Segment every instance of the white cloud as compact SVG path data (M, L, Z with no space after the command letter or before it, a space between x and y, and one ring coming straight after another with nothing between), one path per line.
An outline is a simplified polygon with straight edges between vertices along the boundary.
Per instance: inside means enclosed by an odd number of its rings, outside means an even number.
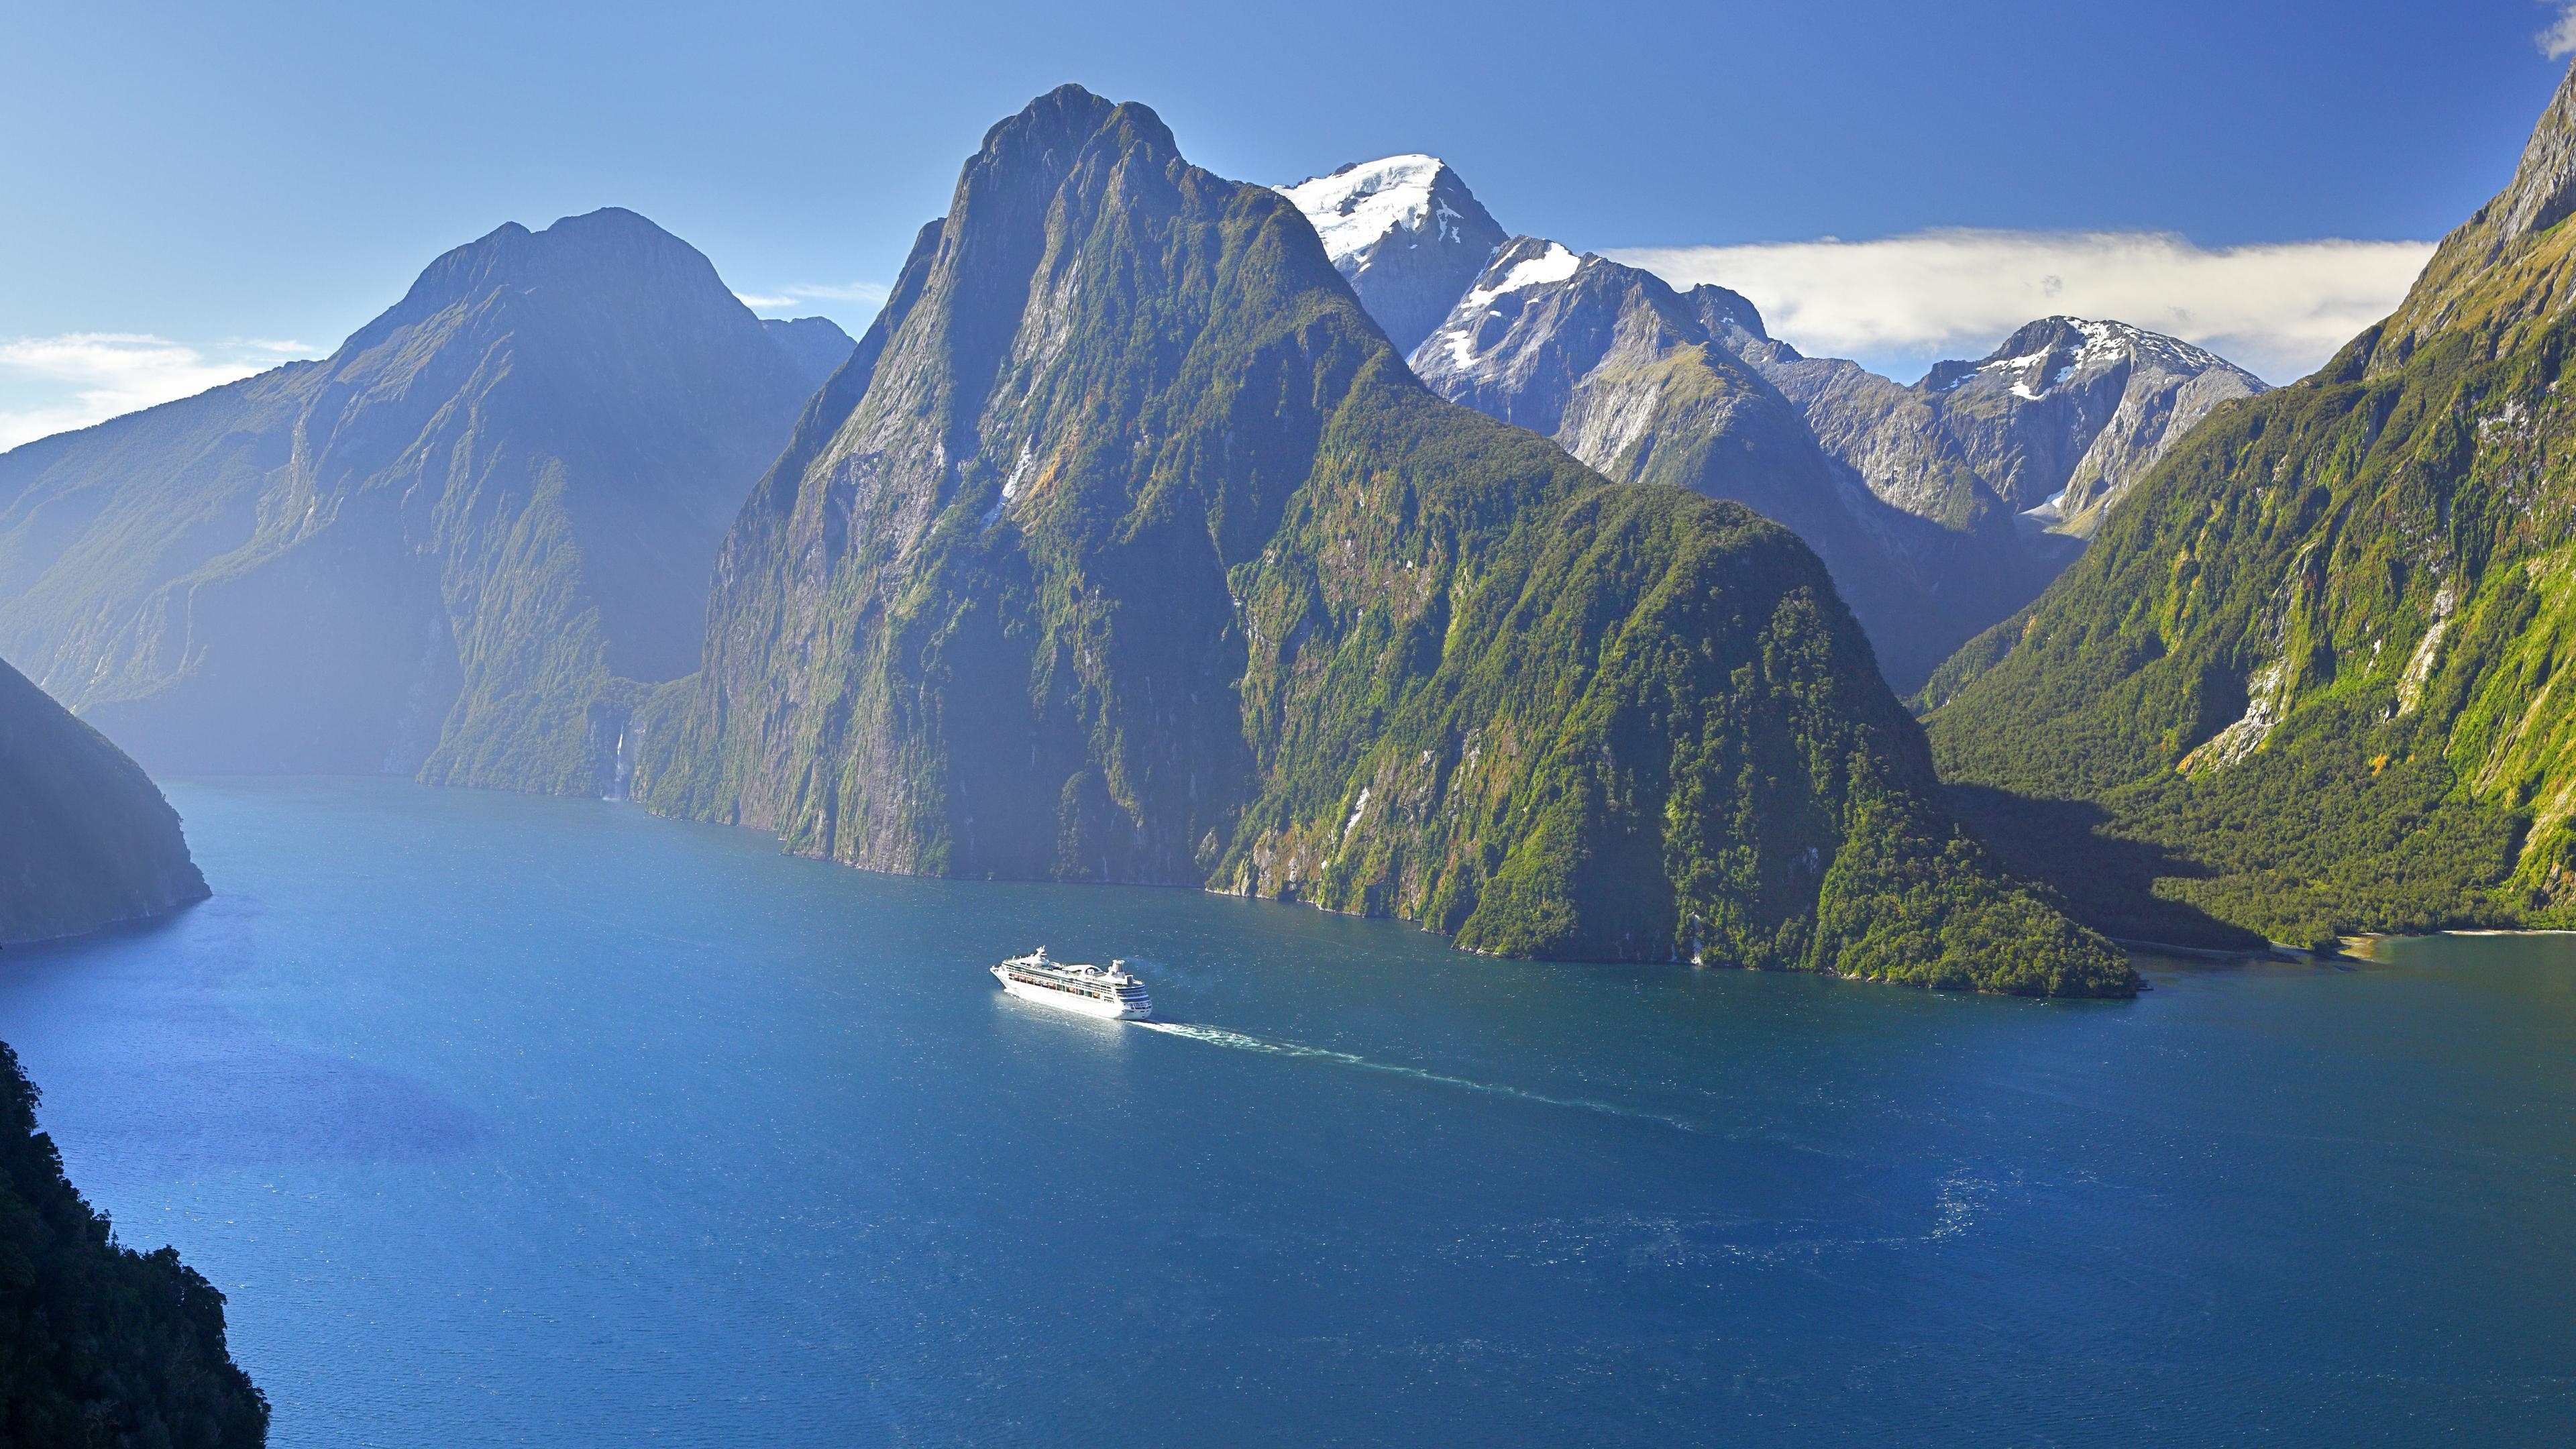
M1979 357L2024 322L2055 314L2120 320L2202 344L2276 383L2306 375L2358 332L2392 312L2431 253L2432 243L2320 240L2208 250L2171 234L2102 232L2053 233L1956 229L1850 243L1831 238L1802 243L1615 250L1604 255L1653 271L1678 286L1710 281L1742 292L1761 309L1772 333L1813 354L1851 356L1884 370L1916 372L1941 357Z
M2560 12L2536 37L2535 41L2545 56L2554 60L2576 55L2576 0L2540 0L2540 3L2551 5Z
M267 370L287 354L308 350L289 342L252 342L248 347L265 355L256 359L211 359L195 348L149 334L71 333L49 337L0 339L0 383L7 383L6 399L20 406L0 408L0 451L58 432L89 426L119 415L191 395Z
M886 285L870 282L841 284L800 284L781 287L770 293L735 292L736 298L755 310L778 310L791 309L816 301L838 301L881 305L891 290Z

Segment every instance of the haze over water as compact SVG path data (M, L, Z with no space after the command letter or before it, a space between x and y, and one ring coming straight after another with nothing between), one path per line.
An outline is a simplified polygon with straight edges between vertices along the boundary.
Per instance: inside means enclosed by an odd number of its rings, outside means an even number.
M2134 1003L2034 1002L1691 969L1552 966L1478 960L1412 928L1176 891L898 880L780 856L763 835L660 821L633 808L350 779L171 785L217 899L160 929L0 957L0 1034L22 1053L72 1177L138 1247L170 1242L228 1293L235 1355L276 1402L278 1446L1407 1443L2050 1444L2576 1442L2576 939L2405 941L2357 969L2149 967L2157 990ZM1161 1030L1069 1018L1002 998L983 966L1043 942L1071 960L1126 956L1155 995Z

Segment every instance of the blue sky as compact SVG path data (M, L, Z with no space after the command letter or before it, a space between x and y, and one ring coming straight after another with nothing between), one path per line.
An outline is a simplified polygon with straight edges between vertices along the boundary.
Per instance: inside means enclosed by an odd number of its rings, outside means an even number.
M1826 344L1909 376L1935 347L1964 347L2014 300L1878 335L1876 291L1908 286L1907 253L1810 247L1941 231L2170 234L2187 280L2201 252L2330 238L2421 241L2439 236L2500 185L2563 67L2536 41L2562 8L2529 0L2167 0L2155 5L1844 0L1708 5L1341 4L545 5L32 4L0 0L0 276L0 413L55 407L86 384L63 339L104 334L166 341L164 390L292 351L322 351L396 298L430 256L512 219L533 225L609 203L638 209L705 250L736 290L862 326L918 223L942 210L958 165L992 121L1064 79L1157 108L1192 159L1230 176L1282 183L1355 159L1422 149L1448 157L1505 225L1588 249L1651 249L1771 270L1757 299ZM2151 311L2169 283L2116 246L2069 263L2109 271L2069 293ZM2368 299L2413 262L2392 252L2352 286ZM1677 252L1792 243L1810 250Z

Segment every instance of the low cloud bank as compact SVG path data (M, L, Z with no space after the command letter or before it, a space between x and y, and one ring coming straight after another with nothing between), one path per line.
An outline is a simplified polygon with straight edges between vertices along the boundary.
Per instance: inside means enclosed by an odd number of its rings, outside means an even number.
M757 311L789 310L817 302L854 302L872 306L882 304L889 294L889 288L882 284L867 282L842 284L800 284L782 287L766 293L735 292L737 299Z
M195 348L149 334L71 333L48 337L0 338L0 429L0 452L58 432L90 426L119 415L182 398L262 372L310 349L291 341L244 341L232 347L233 357L212 359Z
M2430 255L2433 243L2319 240L2208 250L2172 234L2101 232L2055 233L1960 229L1931 231L1877 240L1610 250L1603 255L1653 272L1680 287L1709 281L1741 292L1761 309L1771 331L1809 354L1851 357L1908 380L1942 357L1980 357L2023 322L2058 314L2124 321L2202 345L2278 384L2305 376L2364 328L2391 313Z

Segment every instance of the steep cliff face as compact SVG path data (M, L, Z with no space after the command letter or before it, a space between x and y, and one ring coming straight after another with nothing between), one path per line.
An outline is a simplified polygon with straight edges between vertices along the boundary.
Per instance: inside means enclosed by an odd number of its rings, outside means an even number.
M1481 272L1506 235L1454 171L1436 157L1414 154L1345 165L1332 173L1280 189L1313 224L1329 258L1400 353L1410 353L1447 314L1458 297Z
M704 257L635 214L609 209L531 233L513 224L437 260L402 300L319 363L308 363L0 455L0 646L68 704L157 770L417 772L433 781L569 793L596 791L618 721L640 687L694 667L708 568L733 512L828 365L828 337L782 344L725 289Z
M209 889L187 851L176 814L139 767L94 730L78 721L9 665L0 661L0 944L69 936L165 914L207 897Z
M2571 92L2564 86L2535 135L2512 186L2445 241L2402 307L2305 382L2221 411L2174 450L2105 522L2086 558L2017 624L1963 651L1951 700L1932 720L1945 771L1983 793L2009 845L2085 891L2076 874L2118 875L2117 857L2155 857L2094 904L2095 917L2169 921L2184 913L2285 939L2460 924L2567 921L2576 905L2569 818L2576 813L2576 717L2559 682L2576 623L2576 500L2559 463L2576 428L2559 383L2575 332L2564 197L2576 193ZM2073 836L2045 820L2093 822Z
M1682 490L1611 485L1541 439L1432 397L1404 367L1287 198L1188 166L1154 113L1065 87L995 128L962 174L949 215L924 231L887 307L742 511L721 555L701 679L653 696L636 793L661 810L776 829L792 849L898 872L1200 884L1418 918L1481 949L1538 955L1804 965L1892 979L2085 994L2130 989L2126 965L2033 894L1999 878L1934 803L1928 755L1812 556L1781 528Z

